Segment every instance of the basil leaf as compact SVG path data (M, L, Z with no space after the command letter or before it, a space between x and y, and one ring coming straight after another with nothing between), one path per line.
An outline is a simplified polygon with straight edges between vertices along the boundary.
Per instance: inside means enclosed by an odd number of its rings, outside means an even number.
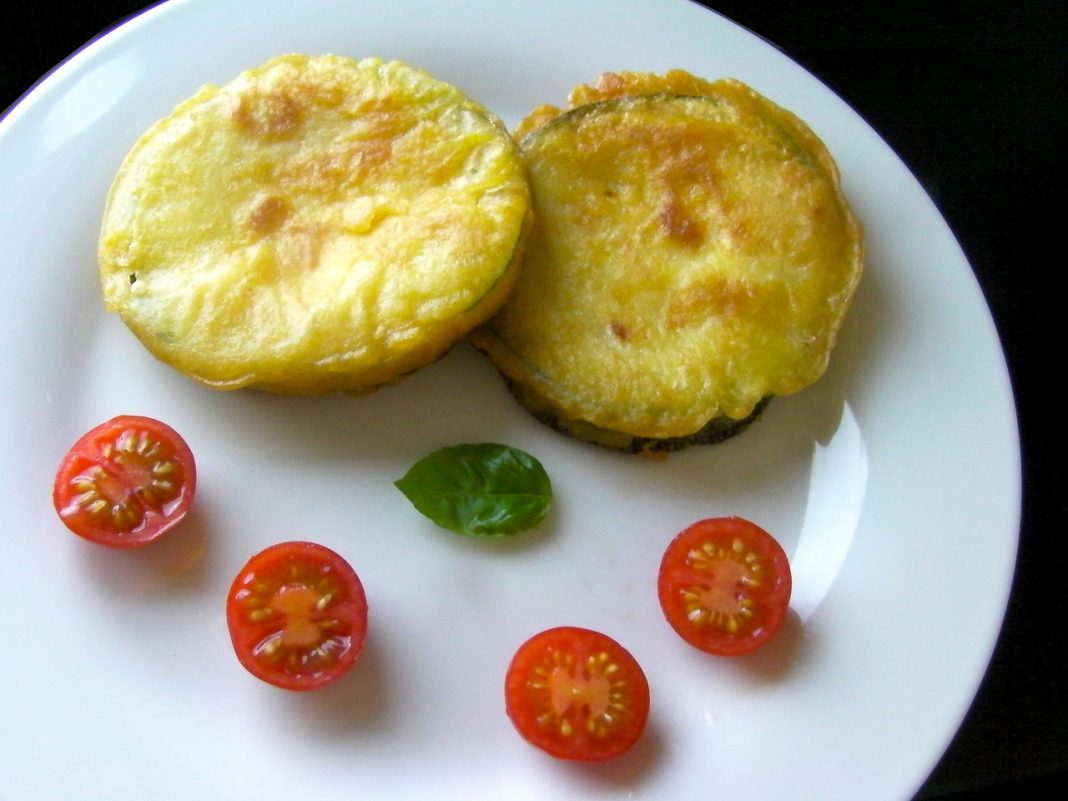
M420 460L395 485L411 502L419 512L447 530L470 536L494 536L511 535L535 527L545 516L550 506L552 493L549 478L539 461L528 453L508 446L491 443L457 445L441 449Z

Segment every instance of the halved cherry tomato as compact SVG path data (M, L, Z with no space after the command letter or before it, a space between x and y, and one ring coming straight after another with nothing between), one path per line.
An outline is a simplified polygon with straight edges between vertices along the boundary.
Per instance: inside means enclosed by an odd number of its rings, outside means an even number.
M90 430L75 443L62 460L54 480L53 501L59 516L71 531L91 541L114 548L131 548L145 545L172 529L186 514L194 498L196 486L196 470L193 455L183 438L166 424L148 417L124 415L114 418Z
M309 542L295 541L276 544L253 556L237 575L227 596L226 615L231 638L238 660L250 673L268 683L289 690L305 691L320 687L339 678L349 670L361 652L367 632L368 609L362 583L348 562L328 547Z
M650 699L647 680L637 661L623 646L604 634L577 627L558 627L541 632L521 645L508 667L505 685L506 711L521 736L536 747L559 759L590 761L609 759L627 751L639 739L648 718Z
M779 629L788 610L792 581L788 558L779 543L765 530L741 517L704 519L683 530L668 546L662 560L658 578L659 600L668 622L685 641L706 653L729 656L751 652L766 643Z

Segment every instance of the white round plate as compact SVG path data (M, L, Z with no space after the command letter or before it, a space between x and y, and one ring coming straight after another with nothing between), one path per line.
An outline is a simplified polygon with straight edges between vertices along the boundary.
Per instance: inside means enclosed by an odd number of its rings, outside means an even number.
M905 799L917 789L950 741L981 679L1002 619L1014 566L1020 505L1019 451L1012 396L997 336L969 265L930 200L884 142L837 97L778 51L735 25L686 0L359 1L190 0L158 6L81 51L50 76L0 123L0 276L4 290L0 495L7 519L1 535L0 606L3 610L1 798L93 801L298 798L571 799ZM205 82L218 83L287 50L403 59L459 86L513 124L540 102L563 102L569 88L606 70L683 68L707 77L737 76L807 120L836 156L849 197L867 229L868 268L828 374L810 390L775 401L754 428L721 446L690 449L659 463L572 442L535 422L513 402L493 369L466 345L396 386L364 398L287 398L206 390L152 359L100 301L94 245L106 191L121 159L142 131ZM372 610L368 649L346 679L311 695L279 691L247 675L232 654L223 616L225 590L244 560L269 543L314 539L344 554L363 578ZM599 629L627 645L648 673L653 705L648 731L633 752L608 764L578 765L553 761L518 738L503 710L503 673L516 647L534 632L563 623ZM138 552L110 552L69 535L50 506L50 486L58 460L82 432L119 412L156 416L183 432L199 460L200 488L195 511L179 533ZM654 593L657 565L667 540L695 519L728 513L749 517L777 535L794 563L795 592L787 628L763 652L734 660L710 658L684 645L663 621ZM392 484L417 459L442 445L485 441L506 442L537 455L555 482L555 507L541 529L510 541L474 541L440 530L418 515Z

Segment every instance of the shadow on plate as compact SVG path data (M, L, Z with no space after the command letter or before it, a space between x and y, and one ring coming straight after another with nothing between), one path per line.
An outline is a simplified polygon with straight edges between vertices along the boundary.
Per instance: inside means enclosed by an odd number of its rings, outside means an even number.
M83 557L88 571L102 591L118 599L149 597L187 596L210 591L209 571L209 524L202 511L194 505L178 526L157 540L139 548L120 550L87 544Z
M372 630L358 659L349 672L331 684L309 692L295 692L270 688L272 697L265 700L279 719L281 730L297 733L302 737L315 737L333 739L367 736L383 737L392 702L389 678L390 672L381 652L381 643Z
M649 781L662 763L665 751L665 740L654 714L649 720L640 738L628 752L612 759L601 762L561 762L562 769L570 774L569 779L577 789L585 786L598 793L625 791L632 794L638 791L643 783Z

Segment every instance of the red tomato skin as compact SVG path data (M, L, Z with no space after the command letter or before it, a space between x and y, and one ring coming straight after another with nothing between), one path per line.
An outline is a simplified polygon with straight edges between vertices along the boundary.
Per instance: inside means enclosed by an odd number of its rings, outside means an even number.
M362 651L368 632L368 606L363 585L356 572L344 558L327 547L307 541L289 541L273 545L254 555L237 574L227 595L226 616L230 636L238 661L252 675L269 684L282 689L300 692L318 689L339 679L351 669ZM338 605L325 607L331 617L341 619L346 626L344 643L334 662L320 670L311 669L297 673L272 666L259 657L258 650L269 630L251 622L241 600L242 594L248 592L257 575L269 583L277 570L300 564L318 567L337 577L343 592Z
M701 520L686 528L674 538L665 551L658 576L658 596L665 618L678 635L690 645L704 652L720 656L739 656L753 652L768 643L779 630L787 614L792 590L792 576L787 555L775 538L756 524L739 517L723 517ZM727 547L736 539L743 544L747 553L754 554L761 564L764 578L759 589L740 588L731 591L745 594L753 600L755 612L750 625L745 623L738 633L730 634L713 627L700 628L687 619L687 611L680 600L680 587L688 583L699 583L706 579L686 564L687 555L709 542Z
M91 542L115 549L141 548L168 533L184 519L192 504L196 493L197 476L195 459L186 441L171 427L157 419L136 415L119 415L84 433L68 451L57 470L53 486L53 504L64 525L75 534ZM110 462L102 453L102 448L134 432L146 432L161 443L167 455L180 471L177 494L156 507L131 497L131 503L144 514L138 525L126 531L101 523L78 504L71 482L85 471Z
M622 645L602 633L578 627L562 626L544 631L528 639L515 653L506 673L505 688L506 712L518 733L529 743L556 759L583 762L597 762L614 758L626 752L637 742L644 730L650 711L650 695L648 682L638 662ZM559 732L559 718L548 728L538 720L549 709L545 704L545 690L534 688L543 676L536 671L553 660L554 651L571 654L578 662L595 654L606 654L618 668L611 675L625 679L625 708L614 710L618 727L611 737L601 738L590 735L576 722L570 737L562 737Z

